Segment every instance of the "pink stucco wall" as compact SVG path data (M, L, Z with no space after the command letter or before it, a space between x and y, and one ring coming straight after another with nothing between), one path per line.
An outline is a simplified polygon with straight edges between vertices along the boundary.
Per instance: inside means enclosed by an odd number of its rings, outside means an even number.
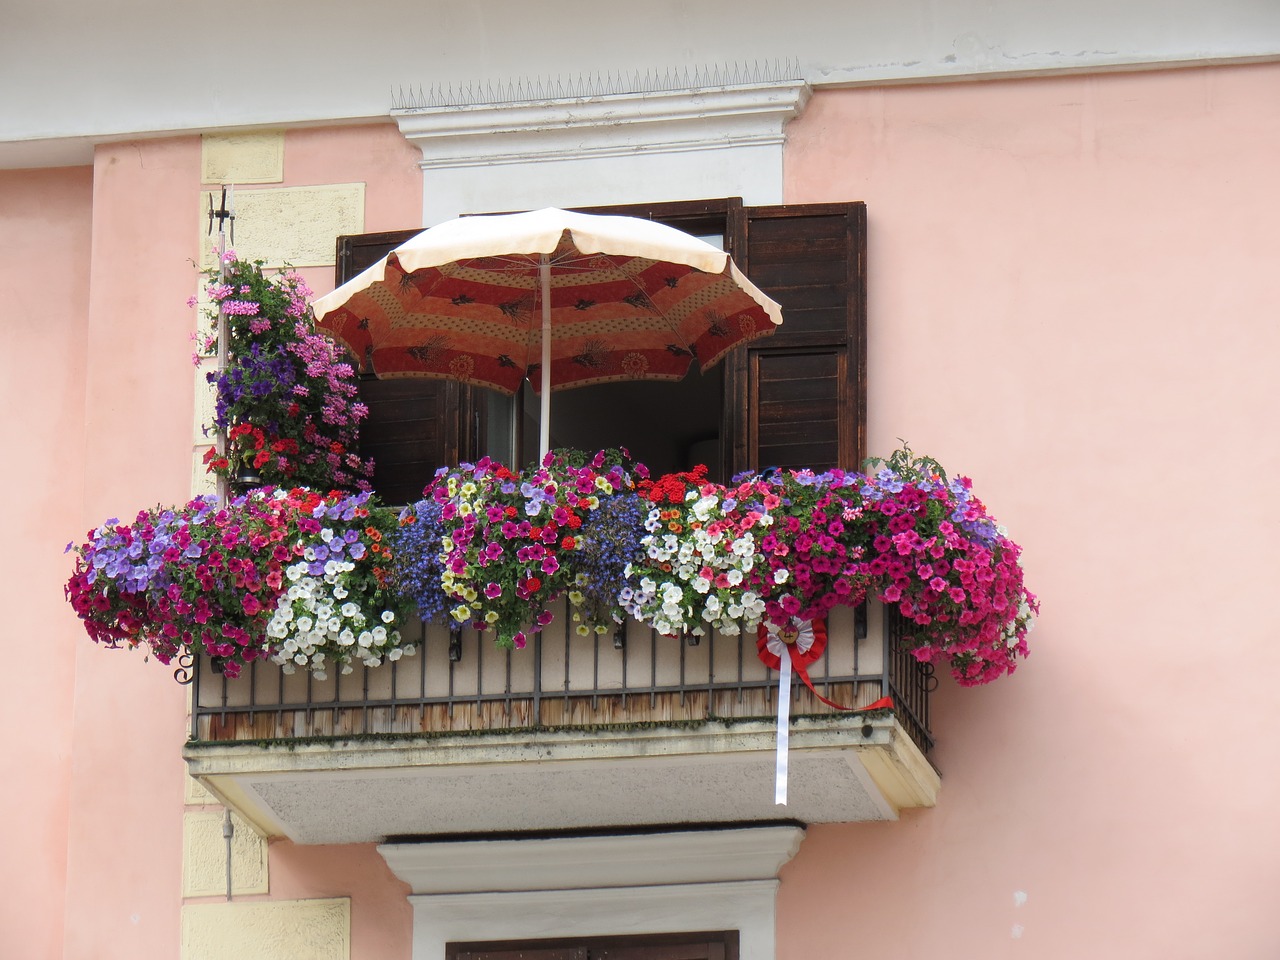
M351 897L351 960L410 960L413 926L412 909L407 898L410 892L408 885L396 878L373 844L301 846L285 841L271 843L269 850L272 897L288 899Z
M85 343L83 468L80 473L81 533L111 516L128 521L138 509L158 503L182 503L189 496L194 378L189 361L191 320L183 302L193 289L191 270L169 267L193 259L198 249L198 138L105 145L95 153L89 296ZM141 663L141 656L96 647L79 636L75 645L73 730L64 931L65 956L171 956L177 946L181 867L182 763L178 755L184 738L185 691L173 682L170 669ZM77 629L68 609L60 620Z
M83 635L69 620L61 585L67 575L63 545L83 532L80 507L84 465L85 339L89 293L87 265L90 253L92 170L84 168L0 173L0 291L4 291L5 344L0 356L0 439L5 467L1 481L10 546L0 561L0 578L9 601L2 642L9 667L0 673L0 726L5 732L5 774L0 780L0 821L4 826L0 927L8 944L23 946L23 957L61 957L61 908L66 877L74 661Z
M788 202L865 199L870 221L870 447L884 453L901 437L974 479L981 496L1024 546L1029 582L1044 602L1030 661L1013 677L978 691L942 684L934 717L943 787L938 806L893 823L814 828L784 877L779 903L779 958L850 955L901 957L1274 957L1280 948L1273 907L1280 880L1275 678L1280 661L1266 599L1277 595L1271 489L1280 463L1275 425L1280 194L1275 175L1280 149L1280 64L1236 68L820 92L790 129L785 163Z
M422 153L406 141L393 123L297 130L287 131L285 138L285 162L283 186L362 182L366 184L364 233L417 227L422 224L422 175L417 165ZM318 297L333 289L335 273L332 266L307 268L300 271Z
M99 146L93 168L0 173L0 286L6 297L6 349L0 357L0 443L11 453L3 482L15 547L0 561L15 604L4 639L12 668L0 679L0 718L7 733L5 782L0 787L0 817L6 825L0 919L5 955L25 958L177 956L179 928L185 693L163 666L89 644L61 594L71 564L61 548L110 516L126 520L150 504L184 502L190 492L194 384L189 337L197 318L184 304L198 284L192 267L200 245L200 139L183 138ZM421 222L419 157L390 124L288 133L285 185L367 181L365 229L377 231ZM399 918L385 916L383 888L398 885L371 847L344 855L319 849L305 854L322 865L308 872L273 850L272 862L280 865L271 896L352 896L353 957L408 955L408 902L398 899ZM321 290L332 285L332 268L315 268L310 279ZM382 872L350 868L371 856ZM345 858L347 870L322 867Z

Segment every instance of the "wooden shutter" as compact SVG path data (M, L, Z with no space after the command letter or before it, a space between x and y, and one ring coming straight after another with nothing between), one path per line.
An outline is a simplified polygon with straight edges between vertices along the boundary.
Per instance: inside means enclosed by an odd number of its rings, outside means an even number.
M866 215L863 203L745 207L745 244L735 257L750 278L783 306L784 323L772 337L754 344L731 360L727 404L732 413L732 460L734 472L749 468L857 468L865 454L866 368Z
M360 450L362 457L374 459L374 489L388 503L409 503L417 500L439 466L458 462L464 391L457 382L420 378L400 378L379 380L366 371L360 383L360 396L371 412L360 428ZM421 231L414 229L338 237L336 283L344 283L389 253L395 247Z

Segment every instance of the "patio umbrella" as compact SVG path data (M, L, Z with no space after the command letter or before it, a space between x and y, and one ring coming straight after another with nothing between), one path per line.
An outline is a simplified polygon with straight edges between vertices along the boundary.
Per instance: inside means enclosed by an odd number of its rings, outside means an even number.
M364 369L382 377L420 376L450 378L514 394L526 377L541 394L540 450L545 456L548 446L551 390L619 380L681 380L695 359L704 372L737 345L771 333L782 318L779 306L747 280L724 251L678 230L646 220L547 209L521 214L459 218L425 230L313 305L318 326L346 345Z

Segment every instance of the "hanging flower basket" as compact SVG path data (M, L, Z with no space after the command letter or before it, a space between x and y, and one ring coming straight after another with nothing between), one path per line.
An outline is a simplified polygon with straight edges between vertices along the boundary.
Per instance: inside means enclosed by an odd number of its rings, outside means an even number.
M207 431L222 430L228 438L225 453L210 449L205 459L208 470L225 479L240 492L262 485L310 486L322 489L368 490L372 464L358 457L358 426L369 411L358 399L357 379L353 368L337 346L314 330L308 299L312 293L300 276L288 270L269 277L260 262L245 262L229 251L224 258L225 279L220 271L210 271L206 293L212 306L207 312L213 332L200 339L205 353L216 351L219 310L226 317L227 335L227 368L207 374L216 389L215 416Z

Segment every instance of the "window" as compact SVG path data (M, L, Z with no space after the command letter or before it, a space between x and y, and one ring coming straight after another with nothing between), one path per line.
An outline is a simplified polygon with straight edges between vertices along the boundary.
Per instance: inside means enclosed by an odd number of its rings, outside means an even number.
M446 945L445 960L738 960L738 931L721 932L527 941L507 941L487 943L451 943Z
M865 453L866 365L866 216L864 203L746 207L737 199L587 208L585 212L620 214L653 219L722 243L746 275L783 306L784 322L775 334L730 355L703 377L695 372L679 385L658 383L612 384L556 393L553 443L590 448L623 444L655 470L681 469L705 461L720 480L749 467L857 467ZM372 412L362 431L362 454L375 458L375 487L390 503L415 500L438 466L479 457L505 428L490 392L445 380L364 380L361 394ZM336 281L345 282L419 230L339 237ZM617 411L652 410L619 425ZM527 449L517 428L516 447Z

